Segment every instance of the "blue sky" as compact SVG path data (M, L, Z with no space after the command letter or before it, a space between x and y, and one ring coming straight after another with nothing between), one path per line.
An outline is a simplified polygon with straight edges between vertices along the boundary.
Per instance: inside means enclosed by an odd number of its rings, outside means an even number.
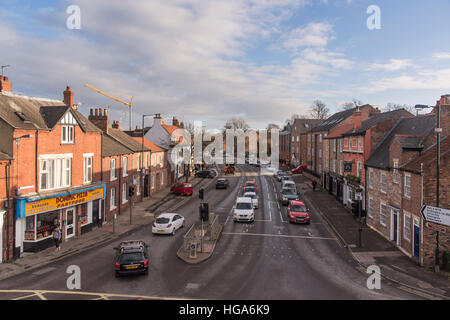
M75 102L82 102L81 109L86 114L89 107L110 107L111 121L120 119L125 128L128 122L126 107L85 88L85 82L124 99L134 96L134 117L136 125L142 113L161 113L169 119L174 115L185 121L203 120L209 128L220 128L231 115L245 118L253 127L260 128L271 122L281 124L294 113L306 115L313 100L320 99L334 112L340 110L340 105L355 98L381 108L388 103L409 104L433 104L441 94L450 93L450 36L447 31L450 2L443 0L428 1L302 0L245 0L215 1L181 0L119 1L115 0L31 1L2 0L0 4L0 40L2 44L1 64L12 65L6 71L16 93L60 99L67 84L75 90ZM79 5L81 12L81 30L69 30L66 26L66 8L72 4ZM366 23L369 16L366 12L369 5L378 5L381 11L381 30L368 30Z

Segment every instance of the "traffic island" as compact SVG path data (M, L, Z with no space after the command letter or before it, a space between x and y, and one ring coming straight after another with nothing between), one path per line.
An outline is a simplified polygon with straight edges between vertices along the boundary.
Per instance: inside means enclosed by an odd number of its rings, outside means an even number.
M177 257L189 264L198 264L210 258L212 255L215 248L216 244L220 237L223 228L223 224L219 222L219 218L217 215L214 219L212 223L203 223L203 228L200 222L193 224L184 237L184 240L182 245L177 252Z

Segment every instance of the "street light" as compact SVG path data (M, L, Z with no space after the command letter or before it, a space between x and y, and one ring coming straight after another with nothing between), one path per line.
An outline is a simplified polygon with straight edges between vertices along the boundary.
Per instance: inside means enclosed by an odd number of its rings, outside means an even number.
M439 207L439 188L440 180L439 182L440 170L440 133L442 132L442 128L440 128L440 105L438 102L436 106L420 105L420 104L415 106L416 109L432 108L436 108L436 127L435 129L437 141L436 144L437 148L436 161L436 207ZM437 229L436 234L436 240L435 263L435 272L439 272L439 264L440 266L439 257L439 232Z

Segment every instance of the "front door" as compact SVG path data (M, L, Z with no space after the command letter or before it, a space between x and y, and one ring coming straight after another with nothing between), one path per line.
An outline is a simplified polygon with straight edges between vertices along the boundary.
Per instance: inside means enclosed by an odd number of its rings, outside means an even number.
M149 176L150 175L145 175L144 180L144 197L148 197L149 196L148 192Z
M94 200L92 203L92 220L94 225L98 225L99 221L99 200Z
M394 241L398 246L398 210L396 209L391 208L391 240Z
M414 249L414 257L417 259L419 259L419 257L420 233L419 223L415 220L414 221Z
M70 208L66 209L66 238L69 238L75 235L75 208Z

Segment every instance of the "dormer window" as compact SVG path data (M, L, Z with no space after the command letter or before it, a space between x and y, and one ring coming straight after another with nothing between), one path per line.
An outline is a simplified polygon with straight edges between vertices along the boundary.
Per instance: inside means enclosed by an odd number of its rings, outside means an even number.
M65 125L61 126L61 143L64 144L73 144L74 142L74 126L68 125Z

